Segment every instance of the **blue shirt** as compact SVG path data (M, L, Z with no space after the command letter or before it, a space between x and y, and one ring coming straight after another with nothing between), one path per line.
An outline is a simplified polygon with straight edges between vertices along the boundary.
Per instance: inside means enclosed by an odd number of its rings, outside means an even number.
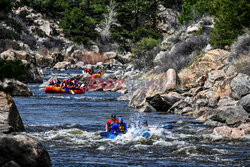
M117 123L116 123L111 127L111 131L113 134L116 130L117 135L118 134L126 132L127 128L127 124L123 122L121 124Z

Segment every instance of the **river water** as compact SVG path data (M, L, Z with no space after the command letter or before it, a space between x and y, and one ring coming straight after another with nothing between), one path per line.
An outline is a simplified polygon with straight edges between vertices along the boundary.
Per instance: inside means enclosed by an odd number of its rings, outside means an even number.
M249 141L231 141L223 140L215 141L203 134L211 132L208 128L195 120L173 115L167 115L163 113L140 113L128 107L128 101L118 101L117 97L121 96L120 94L111 92L87 92L83 95L47 94L39 88L39 84L30 84L28 85L35 95L32 97L16 97L14 98L26 129L25 133L41 141L48 151L52 161L52 165L56 167L68 166L250 166L250 152ZM123 117L126 123L131 124L138 120L148 120L151 136L149 139L139 136L135 138L131 137L132 129L129 130L127 134L119 136L115 140L103 139L100 138L99 133L105 130L105 123L110 117L112 113ZM82 71L69 71L63 72L45 71L46 74L44 78L45 82L51 75L56 75L60 78L65 78L74 73L79 73ZM162 129L161 127L172 123L173 130ZM184 124L176 124L175 121L183 120Z

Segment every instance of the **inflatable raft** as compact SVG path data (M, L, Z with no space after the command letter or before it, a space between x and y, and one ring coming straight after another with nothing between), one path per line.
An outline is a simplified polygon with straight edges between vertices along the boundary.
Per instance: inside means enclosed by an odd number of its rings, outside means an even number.
M95 78L101 78L101 74L94 74L90 77Z
M62 88L55 86L48 86L45 88L45 92L48 93L61 93L76 94L84 94L85 92L86 91L82 88L78 89L74 89Z

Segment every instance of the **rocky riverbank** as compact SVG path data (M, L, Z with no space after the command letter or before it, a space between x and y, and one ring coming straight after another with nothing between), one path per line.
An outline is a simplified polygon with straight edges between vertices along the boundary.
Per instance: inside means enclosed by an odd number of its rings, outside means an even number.
M15 167L26 166L43 167L43 166L47 167L51 166L50 158L48 153L41 143L35 139L26 135L18 134L25 130L22 120L16 107L15 103L11 97L11 96L3 92L0 92L0 151L0 166L7 167L11 166Z
M201 121L204 121L206 125L214 128L213 135L217 136L217 138L227 138L238 139L244 136L249 138L250 127L249 118L250 77L246 74L237 72L237 68L234 63L228 61L232 53L227 51L218 49L216 50L211 50L202 55L198 60L188 67L177 73L174 70L170 69L166 72L155 76L151 79L153 84L149 85L144 84L140 89L135 90L129 103L131 107L139 108L139 112L154 112L159 111L171 114L178 114L190 117L194 117ZM158 86L162 84L162 88ZM155 83L160 80L161 82Z

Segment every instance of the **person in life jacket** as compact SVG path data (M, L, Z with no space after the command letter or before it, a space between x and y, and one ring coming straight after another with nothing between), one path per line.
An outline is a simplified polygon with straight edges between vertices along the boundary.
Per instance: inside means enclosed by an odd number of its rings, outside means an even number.
M112 118L108 120L106 124L106 132L111 132L111 127L116 123L118 123L118 120L116 119L116 115L112 114L111 117Z
M49 85L55 85L54 81L52 80L50 80Z
M127 125L124 121L123 123L123 118L121 117L118 118L118 123L115 123L111 128L111 132L115 134L125 133L127 130Z

